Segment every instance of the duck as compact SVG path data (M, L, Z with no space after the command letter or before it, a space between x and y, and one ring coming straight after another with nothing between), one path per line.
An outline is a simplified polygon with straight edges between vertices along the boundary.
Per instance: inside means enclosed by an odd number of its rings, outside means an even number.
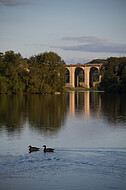
M33 152L34 151L39 151L40 149L41 148L33 147L30 145L29 146L29 153Z
M47 152L54 152L54 149L52 148L46 148L46 145L43 145L45 154Z

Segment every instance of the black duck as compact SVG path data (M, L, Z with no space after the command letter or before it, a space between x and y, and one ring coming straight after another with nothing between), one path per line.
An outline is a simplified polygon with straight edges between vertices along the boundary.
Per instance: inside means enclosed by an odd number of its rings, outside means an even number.
M33 152L34 151L39 151L40 149L41 148L33 147L30 145L29 146L29 153Z
M54 149L52 148L46 148L46 145L43 145L45 154L47 152L54 152Z

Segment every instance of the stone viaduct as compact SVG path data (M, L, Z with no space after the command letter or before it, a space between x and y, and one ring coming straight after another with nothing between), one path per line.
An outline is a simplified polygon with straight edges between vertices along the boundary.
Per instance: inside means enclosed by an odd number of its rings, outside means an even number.
M79 85L79 74L81 70L83 71L83 75L84 77L83 81L82 86L86 88L89 88L95 85L93 82L93 74L96 70L99 71L102 65L102 64L97 63L99 64L82 64L70 65L66 65L67 72L66 77L67 75L67 81L66 86L69 87L78 87ZM98 74L98 82L102 81L101 80L101 75Z

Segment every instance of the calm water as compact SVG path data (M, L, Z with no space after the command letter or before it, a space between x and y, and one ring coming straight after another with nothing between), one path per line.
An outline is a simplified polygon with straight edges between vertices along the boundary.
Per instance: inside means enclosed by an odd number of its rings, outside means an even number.
M61 95L0 95L0 190L71 190L125 190L126 188L126 94L110 94L94 92L71 92ZM55 153L43 153L42 144L55 148ZM28 153L28 145L40 147L40 151L32 153Z

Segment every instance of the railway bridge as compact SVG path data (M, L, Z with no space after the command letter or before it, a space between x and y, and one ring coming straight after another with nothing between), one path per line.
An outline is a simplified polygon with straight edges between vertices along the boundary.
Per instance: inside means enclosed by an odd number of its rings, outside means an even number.
M95 86L96 82L96 80L94 83L94 72L97 79L97 83L101 81L101 75L99 73L100 69L102 65L102 64L97 63L99 64L86 64L66 65L66 76L67 78L66 87L78 87L79 85L85 87L85 88L89 88L93 86ZM80 71L81 73L81 81L80 78Z

